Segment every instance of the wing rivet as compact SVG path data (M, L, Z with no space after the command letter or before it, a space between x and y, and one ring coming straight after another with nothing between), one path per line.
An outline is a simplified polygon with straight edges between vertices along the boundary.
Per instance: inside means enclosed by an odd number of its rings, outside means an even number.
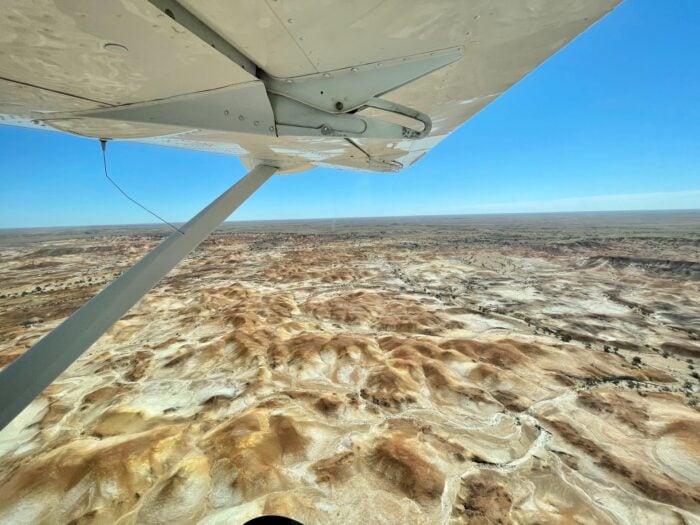
M238 116L239 121L241 121L245 120L245 117L243 115L239 115L239 118Z
M254 126L259 126L260 122L256 120L256 121L253 122Z
M223 112L225 116L228 116L230 114L229 110L225 109L227 110L223 110L225 111Z

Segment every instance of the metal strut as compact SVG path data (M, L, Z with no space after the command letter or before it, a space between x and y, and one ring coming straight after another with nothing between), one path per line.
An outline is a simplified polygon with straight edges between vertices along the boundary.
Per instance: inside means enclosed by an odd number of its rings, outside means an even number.
M279 169L272 166L260 164L177 231L173 233L159 245L3 370L0 374L0 429L5 427L49 385L80 356L175 266L195 248L238 207Z

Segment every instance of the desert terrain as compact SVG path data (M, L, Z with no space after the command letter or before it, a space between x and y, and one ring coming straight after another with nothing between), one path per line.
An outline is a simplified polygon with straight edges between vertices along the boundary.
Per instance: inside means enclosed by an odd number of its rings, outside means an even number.
M238 524L262 514L283 514L305 523L508 524L700 524L700 211L409 218L226 224L187 258L0 434L0 523L144 524ZM0 368L7 365L167 235L166 229L149 226L0 231Z

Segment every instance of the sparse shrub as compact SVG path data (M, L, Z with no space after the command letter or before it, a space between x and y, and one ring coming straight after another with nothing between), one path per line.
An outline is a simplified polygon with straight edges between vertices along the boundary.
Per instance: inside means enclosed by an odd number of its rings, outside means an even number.
M693 371L690 375L694 378L698 380L700 380L700 375L697 371Z
M640 357L636 356L632 359L632 364L636 366L640 366L642 363L642 361Z

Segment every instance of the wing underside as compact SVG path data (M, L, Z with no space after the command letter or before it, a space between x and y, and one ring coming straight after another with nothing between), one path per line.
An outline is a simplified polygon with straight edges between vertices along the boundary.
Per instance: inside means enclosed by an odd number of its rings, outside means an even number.
M96 2L85 0L6 0L0 26L0 123L31 127L54 128L86 136L111 138L238 155L248 166L262 160L290 171L318 166L394 172L413 163L445 137L611 9L620 0L443 0L439 1L397 0L238 0L180 0L179 4L254 64L254 68L239 66L154 3L143 0ZM285 136L268 123L270 111L245 121L237 109L254 107L253 99L267 93L261 81L261 71L284 87L284 82L338 76L339 72L362 71L458 48L461 58L380 95L383 100L428 115L433 124L427 136L378 138L361 136ZM229 91L237 94L230 118L263 129L209 125L206 117L183 119L145 117L135 121L122 108L166 102L172 106L158 106L165 116L186 105L188 100L216 93L225 98ZM349 119L368 118L409 126L404 116L364 105L345 116Z

